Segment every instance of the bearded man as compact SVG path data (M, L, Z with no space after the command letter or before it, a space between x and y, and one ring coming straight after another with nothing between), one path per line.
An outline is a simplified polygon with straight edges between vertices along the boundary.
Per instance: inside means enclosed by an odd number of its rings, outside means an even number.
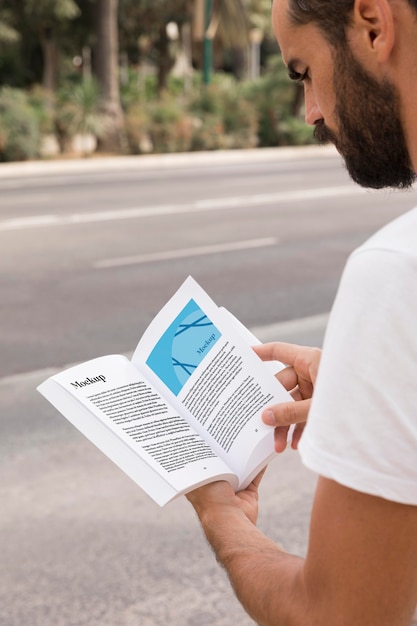
M207 485L188 495L219 562L226 568L234 589L243 606L257 623L266 626L408 626L417 603L417 292L417 208L386 226L352 254L345 268L326 333L321 361L319 350L279 343L269 344L255 348L262 360L277 359L289 364L278 376L297 402L272 406L262 414L265 422L275 428L277 452L285 448L289 423L296 423L292 445L299 448L303 462L319 475L311 519L308 551L305 560L288 554L256 528L259 476L249 488L237 494L224 482ZM272 13L275 32L291 78L304 84L306 121L314 126L317 139L334 143L344 159L350 175L360 186L406 188L414 182L417 169L417 0L274 0Z

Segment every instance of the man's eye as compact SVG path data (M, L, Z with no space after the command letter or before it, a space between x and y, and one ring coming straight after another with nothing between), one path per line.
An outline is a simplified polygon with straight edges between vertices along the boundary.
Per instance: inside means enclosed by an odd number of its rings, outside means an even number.
M308 70L303 71L305 72L299 74L297 81L297 82L301 84L309 78L309 75Z
M290 69L288 73L290 79L300 84L302 84L305 80L309 78L307 69L302 73L296 71L292 69Z

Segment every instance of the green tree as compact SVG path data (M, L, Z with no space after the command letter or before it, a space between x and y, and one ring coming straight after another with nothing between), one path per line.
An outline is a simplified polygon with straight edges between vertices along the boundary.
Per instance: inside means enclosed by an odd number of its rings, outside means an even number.
M176 22L181 30L181 25L191 20L193 0L120 0L120 6L119 11L122 46L128 53L129 57L139 61L142 54L146 55L150 61L154 63L157 69L157 78L158 92L161 93L166 89L169 72L175 62L171 44L166 31L167 23Z
M202 57L202 42L204 34L204 10L205 0L120 0L119 6L121 37L121 46L128 52L129 58L134 59L146 54L148 59L156 65L158 90L160 94L166 89L169 72L174 63L173 45L169 40L166 29L168 23L174 22L178 25L180 34L185 23L192 24L193 38L193 61L195 66L201 68L203 64ZM238 74L242 74L242 69L245 65L245 55L249 40L248 35L250 24L248 18L248 11L244 0L214 0L212 19L210 25L210 35L214 40L216 67L230 66ZM144 42L142 49L138 42Z
M81 12L75 0L14 0L8 5L14 16L14 26L19 33L22 44L22 56L29 56L37 42L42 52L42 85L46 91L52 93L56 90L60 48L60 43L68 23L75 19Z
M17 74L18 63L16 61L17 53L21 38L19 33L14 24L13 15L12 11L0 7L0 85L8 84L11 79Z
M0 9L0 46L4 46L4 44L13 44L17 43L20 39L20 34L13 25L13 15L11 11L6 9Z

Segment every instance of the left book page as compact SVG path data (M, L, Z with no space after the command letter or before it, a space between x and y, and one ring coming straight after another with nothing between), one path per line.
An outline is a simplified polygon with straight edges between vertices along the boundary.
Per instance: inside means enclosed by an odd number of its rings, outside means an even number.
M119 355L111 355L91 360L54 375L38 387L38 391L43 395L83 434L103 452L161 506L179 495L208 482L221 479L228 480L236 489L237 479L226 465L197 433L140 373L126 357Z

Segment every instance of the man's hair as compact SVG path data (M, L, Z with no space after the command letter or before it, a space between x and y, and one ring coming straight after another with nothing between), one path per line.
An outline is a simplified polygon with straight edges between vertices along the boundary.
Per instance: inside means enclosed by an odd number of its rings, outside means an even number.
M354 0L289 0L288 7L289 18L294 25L304 25L310 23L314 23L321 31L331 45L337 48L346 45L346 29L350 22L354 4ZM406 0L416 12L417 12L417 0Z

